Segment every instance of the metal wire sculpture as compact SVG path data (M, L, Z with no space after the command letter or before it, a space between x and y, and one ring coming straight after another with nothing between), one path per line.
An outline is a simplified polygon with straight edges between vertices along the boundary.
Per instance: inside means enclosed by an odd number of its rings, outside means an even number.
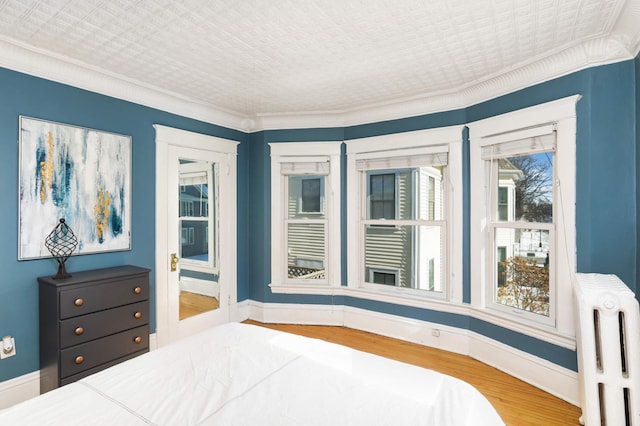
M65 222L65 218L60 218L59 223L45 239L45 245L55 259L58 263L58 270L56 275L51 278L56 279L70 278L72 276L66 270L65 263L76 248L78 244L77 238L70 227Z

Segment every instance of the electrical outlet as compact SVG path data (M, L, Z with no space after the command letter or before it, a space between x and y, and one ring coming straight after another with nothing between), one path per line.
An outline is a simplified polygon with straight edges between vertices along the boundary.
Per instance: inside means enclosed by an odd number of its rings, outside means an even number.
M439 337L440 335L440 330L438 329L432 329L431 334L434 337Z
M4 359L16 355L15 338L8 336L4 336L0 344L0 359Z

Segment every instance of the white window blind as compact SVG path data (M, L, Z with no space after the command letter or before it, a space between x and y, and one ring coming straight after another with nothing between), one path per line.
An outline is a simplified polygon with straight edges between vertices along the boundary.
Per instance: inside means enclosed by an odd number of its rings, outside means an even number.
M317 156L312 157L281 157L280 166L281 175L301 175L305 174L320 175L328 175L330 171L329 157Z
M199 172L181 172L180 177L180 184L185 186L190 185L208 184L207 172L201 171Z
M416 167L445 166L448 162L448 146L443 145L441 146L421 147L417 148L398 150L380 151L364 153L360 153L356 155L356 170L361 171L406 168Z
M483 145L481 151L481 156L483 160L488 160L511 157L522 154L531 154L549 151L555 151L556 145L556 134L553 124L541 126L482 138L481 144Z

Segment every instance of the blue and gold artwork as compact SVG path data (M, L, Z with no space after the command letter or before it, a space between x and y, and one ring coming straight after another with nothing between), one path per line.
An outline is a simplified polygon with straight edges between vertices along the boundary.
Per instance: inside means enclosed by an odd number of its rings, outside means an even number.
M78 254L125 250L130 250L131 137L127 136L25 117L20 117L19 204L19 260L50 257L44 243L46 236L63 217L78 238Z

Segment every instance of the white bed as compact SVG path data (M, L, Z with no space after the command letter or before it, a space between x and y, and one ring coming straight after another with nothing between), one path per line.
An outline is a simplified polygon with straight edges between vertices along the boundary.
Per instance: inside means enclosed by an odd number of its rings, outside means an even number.
M176 342L0 412L0 425L328 425L499 425L503 423L492 406L475 388L460 380L429 370L391 360L326 342L245 324L229 323Z

